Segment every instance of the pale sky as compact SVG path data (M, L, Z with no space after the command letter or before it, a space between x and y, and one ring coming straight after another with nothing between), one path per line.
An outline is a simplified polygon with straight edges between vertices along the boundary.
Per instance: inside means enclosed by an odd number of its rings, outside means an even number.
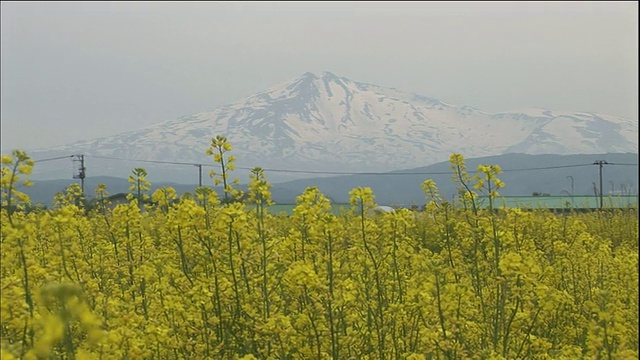
M237 101L306 72L328 71L353 80L413 92L452 104L473 106L489 113L535 107L557 110L593 112L638 119L638 2L245 2L1 2L1 144L3 155L14 148L29 149L50 147L136 130L155 123L210 110Z

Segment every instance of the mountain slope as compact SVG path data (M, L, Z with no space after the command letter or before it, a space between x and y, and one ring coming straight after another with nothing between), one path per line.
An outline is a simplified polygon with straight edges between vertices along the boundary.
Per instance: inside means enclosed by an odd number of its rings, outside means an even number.
M426 165L446 160L453 151L475 157L517 152L529 154L567 154L621 152L638 153L638 121L598 114L559 112L542 109L529 109L518 112L489 113L467 106L454 106L435 99L351 80L326 72L319 75L308 73L237 102L214 110L160 123L140 130L36 152L33 156L44 157L70 153L119 158L212 163L204 154L213 136L225 135L234 147L232 151L240 167L282 168L303 170L362 171L387 171ZM169 181L178 181L175 170L168 170ZM102 173L96 167L94 175L114 175L113 171Z

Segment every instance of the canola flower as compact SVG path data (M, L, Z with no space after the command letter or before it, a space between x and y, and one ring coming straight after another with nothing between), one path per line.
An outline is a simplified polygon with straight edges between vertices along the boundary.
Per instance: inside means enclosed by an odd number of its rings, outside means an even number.
M292 217L270 214L270 186L262 168L253 169L246 195L236 191L228 181L235 159L227 153L233 149L225 137L215 137L208 152L222 169L212 177L225 186L222 199L208 186L180 196L170 187L150 193L146 170L138 168L132 171L129 204L109 205L107 187L99 184L93 203L85 201L76 185L57 195L53 209L29 209L29 198L15 190L15 184L26 182L34 162L23 151L2 156L1 263L2 306L0 320L2 359L70 358L75 359L179 358L292 359L414 359L605 358L627 359L638 358L638 214L626 211L558 214L502 208L484 209L476 204L478 191L498 199L500 167L481 164L477 177L468 176L462 155L451 155L453 180L458 184L462 207L443 202L432 179L422 184L427 204L426 212L403 211L374 215L375 193L362 186L350 192L351 211L337 215L330 213L330 201L316 188L307 188L298 198Z

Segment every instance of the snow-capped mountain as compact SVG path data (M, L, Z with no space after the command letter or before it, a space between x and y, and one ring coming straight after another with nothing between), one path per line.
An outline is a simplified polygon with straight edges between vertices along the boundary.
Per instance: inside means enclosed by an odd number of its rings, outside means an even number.
M638 153L638 121L600 114L532 109L511 112L489 113L467 106L455 106L432 98L350 80L327 72L319 74L307 73L237 102L213 110L159 123L141 130L125 132L118 135L62 146L30 154L35 158L67 153L128 159L137 159L214 164L205 153L213 136L225 135L233 146L232 155L238 159L236 164L240 167L260 166L264 168L327 171L387 171L424 166L447 160L452 153L457 152L467 157L475 157L514 153L537 154ZM113 169L90 169L94 175L113 174Z

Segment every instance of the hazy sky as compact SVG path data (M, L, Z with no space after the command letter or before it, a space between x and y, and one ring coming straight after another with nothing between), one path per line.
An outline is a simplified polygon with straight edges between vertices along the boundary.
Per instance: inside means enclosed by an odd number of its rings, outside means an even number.
M352 80L414 92L453 104L468 105L492 112L538 107L560 110L596 112L638 119L638 2L625 2L281 2L1 2L1 135L3 155L14 148L30 149L61 145L141 128L154 123L214 109L305 73L327 71Z

